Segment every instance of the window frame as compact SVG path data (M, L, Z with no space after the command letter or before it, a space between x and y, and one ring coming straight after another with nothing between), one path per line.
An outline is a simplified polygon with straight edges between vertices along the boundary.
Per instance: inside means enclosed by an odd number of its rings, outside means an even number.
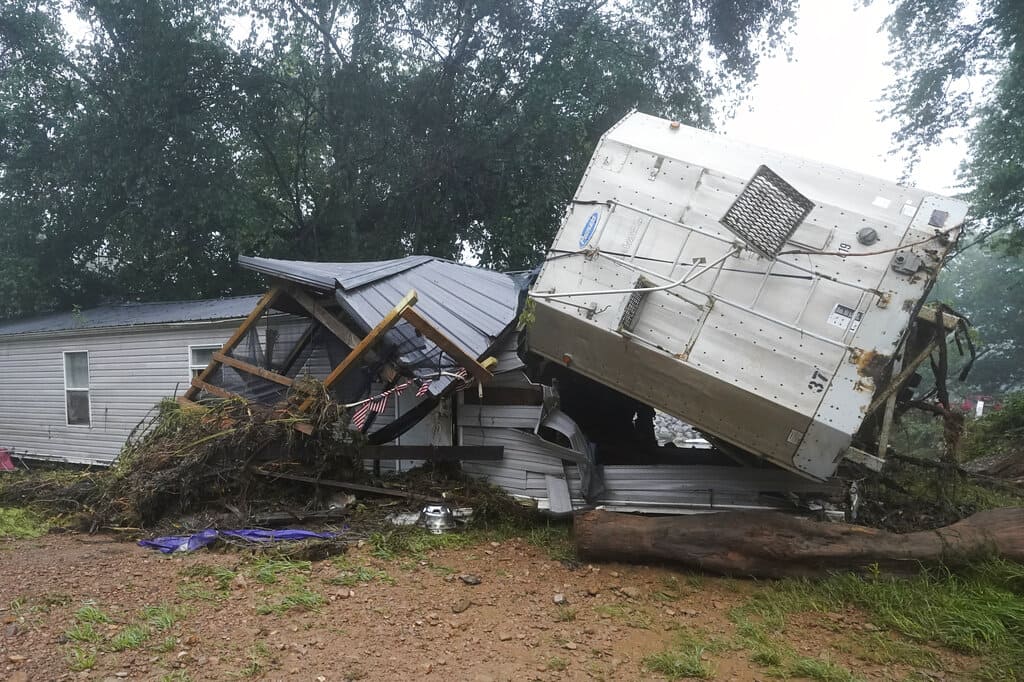
M79 428L91 428L93 419L91 393L91 367L89 350L66 350L62 351L62 367L64 390L65 426ZM86 362L86 388L70 388L68 385L68 371L67 356L70 354L85 354ZM83 392L87 395L88 413L88 423L71 423L68 405L68 392Z
M188 344L187 351L187 361L188 381L190 386L192 379L197 378L208 365L193 365L193 350L211 350L215 352L220 352L223 348L223 344ZM193 374L194 369L199 371Z

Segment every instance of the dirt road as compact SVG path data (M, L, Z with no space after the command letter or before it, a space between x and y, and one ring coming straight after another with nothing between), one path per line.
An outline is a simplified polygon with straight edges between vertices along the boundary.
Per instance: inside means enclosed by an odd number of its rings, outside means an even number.
M802 674L818 679L904 679L915 672L914 666L863 653L863 639L880 635L856 612L792 617L781 630L761 634L781 656L751 646L755 626L737 617L738 610L762 587L756 583L691 575L666 569L616 565L578 566L553 560L547 549L519 538L389 557L364 546L339 557L313 563L255 560L236 553L197 552L193 555L166 557L112 537L67 534L0 543L0 678L15 680L220 680L244 678L275 680L623 680L682 678L692 674L720 680L751 680ZM937 668L956 671L971 663L942 651L928 653Z

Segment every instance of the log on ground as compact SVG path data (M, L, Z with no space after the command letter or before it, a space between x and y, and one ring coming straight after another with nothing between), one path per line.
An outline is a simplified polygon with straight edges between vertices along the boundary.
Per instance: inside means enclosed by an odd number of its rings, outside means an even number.
M899 534L851 524L819 522L777 512L732 512L664 517L649 517L596 510L576 514L574 521L575 544L580 557L589 561L666 562L718 574L758 577L819 577L833 571L876 571L891 575L911 575L923 566L942 565L953 568L963 566L982 558L996 556L1024 564L1024 508L1006 508L979 512L956 523L933 530Z

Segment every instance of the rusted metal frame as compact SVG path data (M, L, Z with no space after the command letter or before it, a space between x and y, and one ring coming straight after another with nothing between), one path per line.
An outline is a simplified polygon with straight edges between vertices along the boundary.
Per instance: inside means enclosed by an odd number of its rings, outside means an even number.
M411 290L374 328L353 347L351 351L332 371L323 381L323 388L328 389L351 368L356 365L373 345L402 318L403 313L417 303L418 297L415 290ZM309 397L300 406L300 411L307 411L314 401L314 397Z
M468 371L482 384L493 378L493 374L464 350L446 336L425 318L412 308L406 308L402 314L402 318L408 322L424 336L453 358Z
M267 308L274 302L281 292L280 287L274 286L263 295L254 308L232 335L223 345L219 352L224 355L229 354L238 344ZM208 365L192 382L191 386L184 395L185 399L193 400L198 395L200 388L207 389L196 385L196 379L205 386L210 386L206 382L221 363L214 359ZM219 395L212 391L207 391L215 395ZM227 395L234 398L233 394Z
M213 359L223 364L234 368L240 371L257 376L266 380L280 384L287 387L291 387L293 381L289 378L272 371L264 369L230 356L224 354L220 352L213 352Z
M354 349L361 341L361 337L340 320L326 308L306 292L295 286L286 287L286 293L308 312L312 317L326 328L350 349ZM399 369L391 363L387 363L380 371L381 378L387 382L392 381L400 375Z

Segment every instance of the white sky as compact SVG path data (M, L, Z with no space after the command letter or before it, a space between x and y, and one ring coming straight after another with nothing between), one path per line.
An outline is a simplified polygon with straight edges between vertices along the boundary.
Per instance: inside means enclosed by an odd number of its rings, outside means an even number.
M733 119L720 122L719 130L744 141L891 180L899 180L905 171L899 158L890 154L893 125L883 120L881 96L892 81L892 72L885 64L888 58L887 34L878 31L890 8L887 2L877 1L865 9L855 0L802 0L795 32L791 38L792 61L782 55L762 61L759 74L746 105L741 107ZM944 193L958 192L955 173L965 154L965 144L950 142L927 153L910 180L923 189Z

